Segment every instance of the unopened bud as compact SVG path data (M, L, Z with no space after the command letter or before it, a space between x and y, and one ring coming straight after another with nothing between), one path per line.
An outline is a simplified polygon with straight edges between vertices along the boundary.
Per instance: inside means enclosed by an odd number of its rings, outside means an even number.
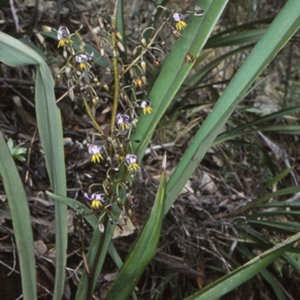
M113 53L113 57L117 57L118 55L118 53L114 48Z
M59 74L57 74L55 80L56 84L59 84L61 80L61 75Z
M103 233L105 231L105 227L104 227L103 223L100 222L98 225L98 228L101 233Z
M75 97L74 95L74 91L73 88L70 88L69 91L69 96L72 101L74 101Z
M144 48L148 47L147 46L147 43L145 38L144 37L141 39L141 43Z
M44 32L51 32L52 31L52 27L44 25L43 24L42 29Z
M123 45L119 40L117 43L117 45L120 50L120 51L125 52L125 49Z
M146 85L147 84L147 80L145 76L141 76L141 78L142 82Z
M81 43L79 47L80 51L84 53L85 49L85 44L82 40Z
M100 100L98 96L92 99L93 106L97 106L99 104Z
M131 123L131 124L133 127L134 128L138 127L137 126L138 120L137 118L134 118Z
M109 86L105 83L104 82L103 86L106 91L109 92Z
M144 74L145 72L146 74L146 65L145 61L141 61L141 68Z
M116 34L117 38L121 40L122 38L122 36L117 30Z
M179 31L175 30L172 31L174 32L172 32L175 37L177 38L181 38L182 36Z
M71 69L70 65L67 65L65 68L65 72L68 78L69 76L70 78Z

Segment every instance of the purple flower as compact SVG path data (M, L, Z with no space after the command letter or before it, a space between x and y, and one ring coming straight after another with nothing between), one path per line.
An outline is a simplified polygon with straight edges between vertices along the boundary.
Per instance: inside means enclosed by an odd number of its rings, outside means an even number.
M84 197L88 200L91 201L91 206L93 209L97 209L103 206L103 203L105 203L104 194L97 193L93 193L90 197L87 193L84 193Z

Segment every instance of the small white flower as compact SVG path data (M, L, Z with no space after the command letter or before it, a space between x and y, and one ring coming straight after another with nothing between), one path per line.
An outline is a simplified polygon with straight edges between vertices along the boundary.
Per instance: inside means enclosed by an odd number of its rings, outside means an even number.
M147 99L143 100L142 99L140 106L143 110L144 115L145 114L149 113L150 114L153 110L151 102Z
M173 12L172 18L174 22L178 22L186 20L185 19L185 15L180 13L175 12L174 14Z
M129 172L134 173L139 169L139 166L137 162L137 156L133 154L126 154L125 159L126 165L127 163L127 168Z
M116 117L116 122L120 129L123 130L128 129L129 127L130 118L129 116L125 114L121 114L119 113Z
M186 18L187 17L183 14L175 12L172 16L172 20L175 22L175 26L177 31L180 31L186 28L187 26L187 24L185 20Z
M75 56L75 61L78 63L86 63L92 60L93 56L94 56L94 52L93 51L90 55L82 53Z
M85 70L91 68L92 65L88 62L91 62L93 58L94 54L94 52L93 51L90 55L82 53L75 56L75 60L79 65L80 70Z
M101 155L102 151L102 146L93 144L91 144L88 149L89 156L90 154L91 156L91 161L94 163L98 162L99 163L103 158L102 153Z
M64 46L66 44L71 44L73 43L71 39L70 38L70 32L68 28L64 26L60 26L58 30L57 31L57 38L59 42L58 44L58 48Z
M91 206L92 208L97 209L101 207L105 201L104 196L104 194L97 193L93 193L90 197L87 193L84 193L84 197L88 200L91 201Z

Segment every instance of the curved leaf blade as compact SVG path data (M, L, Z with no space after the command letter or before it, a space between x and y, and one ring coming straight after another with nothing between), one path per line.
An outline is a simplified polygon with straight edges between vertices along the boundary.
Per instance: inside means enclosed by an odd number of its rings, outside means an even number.
M272 248L264 252L260 255L251 260L241 267L232 272L216 281L212 284L206 287L202 290L185 299L188 300L215 300L229 292L244 282L251 278L270 264L279 256L287 250L296 242L300 239L300 233L299 233L290 237L283 242L278 244Z
M145 269L155 254L159 239L162 225L164 208L165 192L166 181L165 170L163 170L159 187L156 199L149 218L136 240L127 258L110 290L105 299L108 300L126 300L134 290Z
M264 35L257 44L252 52L247 58L217 102L212 112L205 121L194 137L193 141L181 159L167 184L166 213L174 202L177 196L206 153L213 143L219 132L229 118L247 90L258 76L270 62L273 58L289 40L300 26L300 2L297 0L292 0L286 3L286 4L270 26Z
M32 231L30 213L25 191L22 182L20 178L15 164L1 132L0 130L0 173L2 177L4 186L8 201L13 223L14 232L18 253L20 265L22 288L24 299L37 299L36 270L35 271L34 243Z
M31 48L19 41L3 33L0 33L0 59L5 63L14 67L31 64L37 65L35 92L35 99L37 120L41 142L44 150L47 169L52 187L55 193L62 195L66 195L66 182L64 156L62 126L60 112L57 107L55 102L54 87L54 81L50 70L44 60ZM54 299L61 299L64 289L67 242L67 206L56 202L55 208L56 248L56 269Z

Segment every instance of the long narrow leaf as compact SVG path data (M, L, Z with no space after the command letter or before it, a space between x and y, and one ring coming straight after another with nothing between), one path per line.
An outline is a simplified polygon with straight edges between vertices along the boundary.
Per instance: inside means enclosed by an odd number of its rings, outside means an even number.
M15 164L1 132L0 130L0 174L1 174L11 213L15 239L18 251L21 275L23 296L25 300L37 299L36 277L33 241L30 213L28 203L21 179L20 178Z
M270 285L274 292L276 296L276 299L281 300L286 300L286 298L282 290L278 284L273 274L266 269L264 269L260 271L260 273ZM253 259L254 257L254 256L248 248L243 245L239 245L241 246L238 246L238 250L249 260Z
M272 193L267 194L241 207L237 210L237 214L240 214L248 209L255 207L265 202L274 197L276 197L289 194L292 193L296 193L300 192L300 185L296 186L282 189Z
M245 61L224 92L216 104L211 114L210 114L193 139L193 141L177 166L170 179L167 185L166 213L174 202L184 185L213 143L217 135L228 119L233 112L235 108L242 99L241 97L278 52L288 42L300 25L300 2L297 0L292 0L287 2L284 7L275 19L259 42L257 44L252 52Z
M145 269L155 254L160 235L162 224L164 207L166 179L165 172L165 163L164 165L157 196L149 218L136 240L124 264L110 290L105 299L108 300L126 300L134 290Z
M194 17L193 21L183 33L183 37L177 41L171 52L168 56L160 73L150 93L149 98L153 104L154 112L150 115L140 117L137 127L131 138L134 150L137 155L141 159L152 136L157 124L168 107L193 66L194 65L186 62L186 55L189 53L196 57L207 41L213 29L228 1L229 0L204 0L196 2L204 9L205 12L204 16L200 18ZM140 141L139 143L135 143L136 139Z
M34 50L17 40L3 33L0 33L0 60L9 65L14 67L32 64L37 65L35 92L35 99L37 120L41 142L45 153L47 169L52 187L55 193L62 195L66 195L66 184L63 141L61 116L55 102L54 89L54 83L51 72L45 62ZM64 288L67 242L67 208L64 204L56 203L55 208L56 248L56 269L54 299L60 300L62 296Z
M271 263L279 256L296 242L300 239L300 233L290 237L283 242L278 244L277 245L251 260L241 267L237 269L231 273L221 278L205 288L199 292L185 299L188 300L214 300L224 295L238 286L251 278L266 267Z

